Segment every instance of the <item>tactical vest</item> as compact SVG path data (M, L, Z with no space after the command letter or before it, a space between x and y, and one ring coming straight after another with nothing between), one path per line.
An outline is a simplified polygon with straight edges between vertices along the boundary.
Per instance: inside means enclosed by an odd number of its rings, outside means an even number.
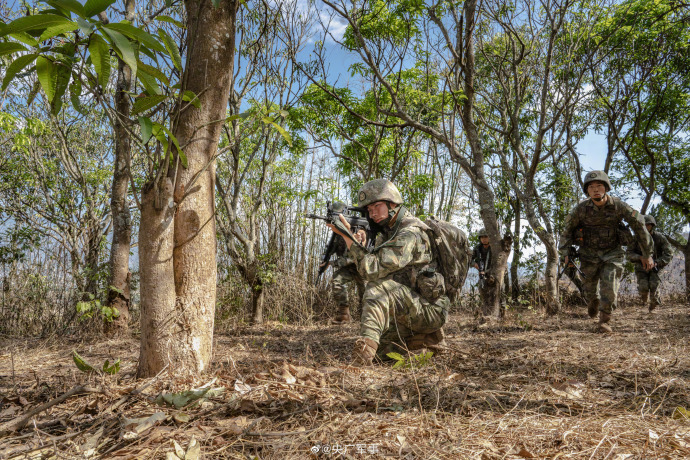
M621 241L619 235L619 225L622 220L622 209L619 199L609 195L610 204L608 203L602 208L598 209L596 205L588 206L591 200L585 200L578 205L577 212L579 224L583 229L583 247L593 249L599 249L603 250L616 248L621 246Z
M425 223L413 216L405 214L400 221L396 223L392 229L378 234L374 251L379 247L385 245L399 233L402 229L413 227L418 227L421 231L421 235L425 235L429 228ZM392 279L417 291L417 278L419 274L428 271L434 271L434 262L429 263L420 263L410 264L392 274ZM422 254L414 254L412 259L417 260L421 258ZM428 242L425 246L431 257L431 248Z
M653 257L655 261L660 261L663 255L662 240L661 236L658 232L654 231L651 234L654 245ZM639 244L638 247L639 250ZM641 255L641 249L640 252Z

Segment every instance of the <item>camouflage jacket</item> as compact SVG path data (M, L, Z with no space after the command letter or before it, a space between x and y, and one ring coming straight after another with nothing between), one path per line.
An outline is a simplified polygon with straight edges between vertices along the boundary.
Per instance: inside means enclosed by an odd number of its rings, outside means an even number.
M491 266L491 249L490 245L486 250L481 243L474 247L472 258L472 262L478 265L483 264L483 270L489 270Z
M584 200L574 207L565 219L563 232L561 236L561 244L559 248L562 257L567 256L569 247L574 244L574 231L582 227L584 235L580 251L608 251L621 248L622 244L619 234L619 225L622 221L626 221L634 232L643 256L648 257L652 254L653 244L651 237L645 228L644 221L640 213L634 210L626 203L618 198L608 195L607 204L600 208L589 198Z
M381 279L395 279L411 287L414 282L410 280L409 273L414 270L419 270L430 264L432 257L430 242L425 230L429 228L422 221L413 216L408 211L404 210L404 214L397 219L403 219L377 235L374 248L371 252L356 244L352 245L349 252L349 257L353 259L359 273L365 281L373 281Z
M671 244L670 244L665 236L653 229L651 235L654 245L653 257L659 268L663 268L671 262L673 256ZM629 261L639 263L642 253L639 244L629 246L626 255Z

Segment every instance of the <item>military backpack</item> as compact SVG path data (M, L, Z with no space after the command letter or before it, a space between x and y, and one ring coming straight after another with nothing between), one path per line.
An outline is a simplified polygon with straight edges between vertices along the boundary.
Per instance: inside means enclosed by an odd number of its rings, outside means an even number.
M445 221L439 220L432 216L424 222L430 228L426 231L431 243L433 256L438 270L444 277L446 293L453 301L461 291L469 269L469 264L472 252L466 234L459 228Z

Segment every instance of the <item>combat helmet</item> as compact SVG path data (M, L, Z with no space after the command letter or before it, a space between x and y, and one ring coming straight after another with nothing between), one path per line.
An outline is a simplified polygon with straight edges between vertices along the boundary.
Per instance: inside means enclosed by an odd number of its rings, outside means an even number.
M586 195L587 193L587 187L590 182L598 181L604 183L607 192L611 191L611 185L610 180L606 172L599 170L588 172L585 176L583 184L583 190Z
M481 228L477 234L478 237L486 236L488 237L489 235L485 228Z
M651 224L652 226L656 226L656 222L654 217L651 215L646 215L645 214L644 219L645 224Z
M373 203L380 201L387 201L400 206L403 202L402 197L396 186L390 181L386 179L375 179L364 184L360 189L358 195L359 202L358 207L365 207Z

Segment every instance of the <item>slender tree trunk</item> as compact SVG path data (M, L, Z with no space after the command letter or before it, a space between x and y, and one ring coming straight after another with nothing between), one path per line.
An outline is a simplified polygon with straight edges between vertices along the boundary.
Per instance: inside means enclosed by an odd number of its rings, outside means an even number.
M100 256L100 244L103 236L98 221L92 221L88 230L88 235L87 252L85 260L85 283L84 290L87 295L91 295L97 298L98 290L97 275Z
M142 290L142 347L138 373L140 377L152 377L167 364L175 374L198 374L207 368L211 358L216 295L216 236L214 212L215 156L228 101L234 65L236 2L228 0L221 1L217 8L208 0L186 0L187 22L187 57L182 89L191 91L199 97L200 109L184 103L172 130L183 147L189 164L186 168L179 167L176 172L173 202L168 195L168 181L163 186L164 195L156 197L155 188L149 185L142 198L150 203L143 205L140 237L148 245L146 250L157 252L161 257L148 256L141 258ZM161 230L162 222L167 221L170 204L175 212L172 224ZM170 227L173 233L173 246L169 245ZM171 337L167 331L175 331Z
M115 93L115 104L117 113L114 120L115 150L114 170L110 204L113 223L113 230L109 266L109 283L107 301L108 306L118 309L119 316L107 326L108 332L117 334L127 331L130 318L130 283L129 260L131 241L131 217L127 201L127 195L130 171L129 166L131 155L131 141L128 129L130 124L131 104L128 93L131 89L132 83L131 69L122 60L118 59L117 87ZM134 17L135 0L125 0L126 20L132 21Z
M511 266L512 296L513 302L517 304L520 293L519 280L519 270L521 253L520 248L520 238L521 210L519 201L516 200L514 208L515 216L513 238L513 258Z
M688 241L683 249L683 256L685 256L685 295L686 301L690 303L690 233L688 236Z

